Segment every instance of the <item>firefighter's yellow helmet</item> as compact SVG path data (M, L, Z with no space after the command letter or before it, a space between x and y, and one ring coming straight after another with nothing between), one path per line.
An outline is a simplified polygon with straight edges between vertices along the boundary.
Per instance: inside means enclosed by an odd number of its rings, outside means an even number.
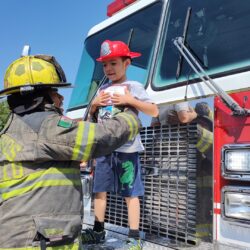
M41 55L34 55L32 56L25 56L18 59L11 63L7 69L5 74L4 81L4 90L0 91L0 95L6 95L28 91L39 88L50 87L64 87L72 85L66 82L66 78L62 68L61 67L53 56Z

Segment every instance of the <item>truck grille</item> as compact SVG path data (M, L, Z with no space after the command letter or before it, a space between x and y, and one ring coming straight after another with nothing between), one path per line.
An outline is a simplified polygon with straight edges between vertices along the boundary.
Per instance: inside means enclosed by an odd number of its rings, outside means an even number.
M196 183L197 155L196 145L197 139L197 124L188 124L186 125L147 127L141 131L141 136L145 149L140 155L140 159L142 167L145 190L145 195L141 199L141 213L140 230L145 232L145 239L159 244L160 238L163 245L170 245L175 246L180 245L195 245L197 241L196 236L196 197L197 187ZM126 204L120 196L115 194L108 194L108 203L106 213L106 221L117 226L128 227L127 212Z

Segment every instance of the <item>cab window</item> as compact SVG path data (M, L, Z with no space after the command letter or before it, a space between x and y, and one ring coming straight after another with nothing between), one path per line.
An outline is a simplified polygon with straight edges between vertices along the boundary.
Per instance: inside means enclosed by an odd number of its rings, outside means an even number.
M180 77L176 78L177 65L179 58L179 53L173 43L173 39L183 35L184 24L188 7L192 8L187 34L187 45L193 54L209 75L218 76L235 73L241 70L249 69L250 61L250 34L249 30L250 18L250 2L242 0L238 1L232 0L207 0L197 1L195 0L181 1L170 0L170 4L166 14L166 24L159 54L154 73L153 88L170 88L185 82L188 79L193 79L197 77L184 58Z

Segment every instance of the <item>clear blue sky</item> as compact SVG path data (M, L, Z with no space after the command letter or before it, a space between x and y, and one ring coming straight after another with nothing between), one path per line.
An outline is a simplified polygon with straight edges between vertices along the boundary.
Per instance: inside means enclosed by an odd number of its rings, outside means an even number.
M114 1L112 0L21 0L0 0L0 80L0 89L3 89L3 82L5 71L10 63L20 57L24 45L28 43L31 47L31 54L47 54L54 55L64 69L68 81L74 83L79 64L85 38L90 28L94 25L106 19L106 15L107 5ZM64 105L65 110L68 106L71 90L63 90L59 92L65 96Z

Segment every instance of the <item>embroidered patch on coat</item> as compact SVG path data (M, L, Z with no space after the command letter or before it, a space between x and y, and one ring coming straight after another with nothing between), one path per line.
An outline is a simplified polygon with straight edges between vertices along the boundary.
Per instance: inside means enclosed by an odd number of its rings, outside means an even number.
M62 116L60 120L58 122L57 126L65 128L69 128L72 127L73 120L70 119L70 118L63 116Z

